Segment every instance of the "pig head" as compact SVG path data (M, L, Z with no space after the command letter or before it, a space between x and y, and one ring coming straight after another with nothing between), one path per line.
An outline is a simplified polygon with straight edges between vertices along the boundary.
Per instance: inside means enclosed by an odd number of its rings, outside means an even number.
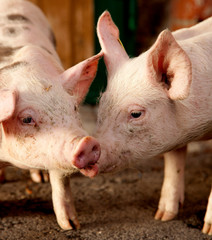
M12 64L5 67L0 70L1 85L0 96L0 116L2 137L1 148L1 159L23 168L58 169L65 171L71 172L75 169L79 169L87 167L89 163L92 163L94 168L100 154L100 150L98 142L93 137L85 137L86 133L82 130L81 125L77 111L79 103L86 94L81 86L92 79L95 75L98 59L101 54L85 61L65 71L65 72L58 66L56 61L44 51L36 47L23 47L14 57L15 61Z
M100 172L105 172L114 170L133 165L142 159L147 160L160 154L166 152L184 145L190 141L197 139L211 132L212 126L212 109L210 89L212 84L211 77L212 69L205 64L204 68L200 63L208 61L209 55L208 50L212 50L210 44L207 49L199 45L194 54L194 49L198 42L202 41L206 44L209 40L212 33L208 33L209 36L204 38L203 35L182 41L177 42L173 34L168 30L164 30L158 37L154 45L146 52L135 58L130 59L119 41L119 31L113 22L108 12L104 12L99 19L97 27L97 32L104 56L105 63L108 71L108 85L100 100L98 115L97 134L102 147L102 154L99 164ZM201 58L199 63L195 55L201 53Z
M154 218L164 220L171 220L177 214L179 203L183 203L184 197L184 169L186 144L194 140L212 137L212 97L211 93L212 85L212 70L211 66L212 56L212 32L211 28L212 18L192 28L172 33L168 30L162 31L151 48L137 57L130 59L119 40L119 31L112 20L110 15L106 10L99 19L97 26L97 33L101 45L108 74L108 85L100 100L98 114L96 136L100 143L102 153L98 162L100 173L113 172L128 167L135 167L141 160L146 161L163 153L165 157L165 169L164 180L158 210ZM205 221L204 232L212 233L212 199L211 194Z

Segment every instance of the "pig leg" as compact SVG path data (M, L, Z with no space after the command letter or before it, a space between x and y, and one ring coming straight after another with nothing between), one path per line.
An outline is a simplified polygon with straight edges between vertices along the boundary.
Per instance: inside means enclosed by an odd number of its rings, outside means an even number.
M204 219L204 223L205 222L203 227L202 232L206 234L212 235L212 188L211 191L208 202L206 214Z
M49 180L49 176L47 172L46 171L42 171L37 169L31 169L30 172L31 179L35 182L39 183L42 182L48 182Z
M79 229L80 225L78 221L73 199L72 196L70 188L70 177L66 176L61 172L57 170L50 170L49 172L51 185L52 187L52 196L54 209L59 226L65 230L74 229L72 228Z
M178 212L179 204L183 204L184 198L184 170L186 155L186 147L182 147L184 148L173 150L164 154L165 165L164 178L158 209L155 215L155 219L157 220L161 219L163 221L167 221L172 219L176 216Z

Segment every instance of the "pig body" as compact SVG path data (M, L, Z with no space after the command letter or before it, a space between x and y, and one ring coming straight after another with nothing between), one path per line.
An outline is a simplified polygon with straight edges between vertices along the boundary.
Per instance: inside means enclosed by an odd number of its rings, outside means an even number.
M184 197L184 169L186 154L186 145L191 141L212 138L212 132L212 56L212 18L205 21L191 28L177 31L172 33L168 30L164 30L158 37L154 45L147 51L131 60L119 42L119 32L108 12L104 12L99 20L97 28L98 36L103 52L108 74L108 85L100 100L98 115L97 131L96 135L100 142L102 151L101 157L99 161L99 172L113 172L123 168L135 166L141 160L145 161L158 155L164 153L165 159L165 169L164 180L158 210L155 219L170 220L177 214L179 203L183 203ZM212 234L212 201L210 196L203 232Z
M36 6L29 2L22 0L0 0L0 109L1 139L0 152L1 166L10 163L21 168L30 169L32 168L49 170L52 189L53 204L59 225L65 229L71 229L73 225L78 229L79 225L71 194L68 175L77 170L84 168L84 172L91 161L92 165L87 169L91 174L97 170L95 164L99 157L100 151L99 144L94 138L87 136L81 126L77 110L80 102L84 97L87 91L82 90L81 86L88 84L92 80L95 75L100 54L82 62L71 68L65 71L62 66L58 56L55 50L55 39L47 20L43 14Z

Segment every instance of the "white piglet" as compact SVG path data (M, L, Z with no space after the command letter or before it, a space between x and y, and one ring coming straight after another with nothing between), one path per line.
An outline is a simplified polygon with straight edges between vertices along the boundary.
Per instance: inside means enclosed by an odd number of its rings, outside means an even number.
M210 139L212 134L212 18L190 28L177 31L172 33L168 30L162 31L151 48L137 57L130 59L119 41L119 31L112 20L110 15L106 10L98 20L97 31L108 73L108 85L100 100L98 115L97 132L96 136L100 143L102 152L98 167L100 173L111 172L134 165L140 161L149 159L163 153L165 157L165 175L158 208L155 219L169 220L175 217L178 212L179 203L183 203L184 197L184 169L186 154L186 146L191 140ZM209 200L203 232L212 234L212 193Z
M59 58L55 50L53 34L47 21L43 14L36 6L29 2L22 0L0 0L0 122L1 126L0 165L11 164L25 169L36 168L49 170L52 189L53 205L59 225L64 229L79 228L79 224L76 213L71 193L68 175L77 170L83 169L83 172L91 176L96 174L97 168L96 163L100 155L100 147L97 141L92 137L88 136L82 128L78 113L78 106L87 93L88 87L95 76L97 69L98 61L102 54L101 53L86 60L65 71L61 65Z

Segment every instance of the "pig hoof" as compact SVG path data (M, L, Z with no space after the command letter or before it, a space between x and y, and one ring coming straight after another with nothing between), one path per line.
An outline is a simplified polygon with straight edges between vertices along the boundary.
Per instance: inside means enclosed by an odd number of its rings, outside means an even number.
M72 229L76 230L80 229L80 225L77 219L74 219L74 221L70 220L69 221L69 222L72 227Z
M80 224L76 218L72 220L70 218L68 221L64 222L58 222L58 223L63 230L76 230L80 229Z
M174 219L176 216L176 214L168 211L163 211L159 209L158 209L155 215L155 218L156 220L167 221Z
M208 223L205 222L203 227L202 232L205 234L212 235L212 224Z
M31 169L30 171L30 175L32 180L37 183L46 182L50 181L49 180L49 176L47 172L38 170L36 169Z

